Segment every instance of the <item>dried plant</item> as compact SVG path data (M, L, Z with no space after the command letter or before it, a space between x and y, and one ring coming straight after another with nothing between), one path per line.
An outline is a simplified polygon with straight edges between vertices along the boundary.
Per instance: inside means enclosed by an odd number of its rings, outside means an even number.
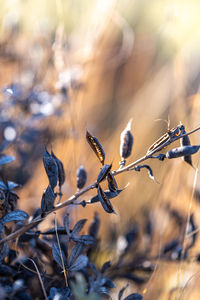
M148 164L140 164L145 161L153 159L163 160L183 157L185 161L191 165L191 156L199 150L200 145L190 145L189 135L200 129L200 126L187 133L183 125L179 125L169 131L150 146L145 155L127 165L125 159L130 156L133 144L133 136L130 130L130 121L121 136L120 154L122 159L119 170L112 170L112 164L104 164L105 158L105 152L98 139L87 131L86 139L103 166L100 170L96 180L91 184L85 187L87 176L86 170L81 165L77 171L77 192L62 202L61 188L65 181L66 176L62 162L54 153L45 149L43 157L43 163L49 183L42 196L40 208L36 210L33 216L29 216L26 212L17 209L17 202L18 196L14 190L19 186L15 183L6 180L3 175L0 184L1 208L0 231L0 273L2 278L0 282L2 291L8 299L31 299L37 297L48 299L97 299L110 298L110 292L115 286L115 279L120 278L133 281L139 284L147 282L155 267L148 252L130 254L138 238L138 231L137 226L133 226L123 235L124 245L119 250L115 249L116 257L114 261L104 263L100 270L95 264L95 251L101 247L98 234L100 223L100 219L97 213L89 227L88 234L80 234L88 219L79 219L72 229L69 215L65 213L62 223L57 223L55 217L55 226L45 231L39 230L38 226L49 215L67 206L80 205L87 209L87 205L95 205L99 201L107 214L116 213L111 200L124 190L119 188L115 177L123 172L138 171L144 168L148 170L149 177L155 181L152 169ZM184 247L184 253L180 240L174 239L163 248L162 255L167 259L185 259L189 248L195 244L197 229L191 214L189 222L191 230L186 233L191 235L191 243ZM0 160L0 166L11 163L15 158L2 153ZM170 150L166 153L157 153L178 140L181 142L181 146ZM89 201L81 200L82 196L92 189L96 189L96 196L92 197ZM40 287L31 295L31 284L38 276ZM133 293L123 299L126 300L134 299L138 300L144 298L141 294ZM126 286L119 291L118 299L122 299ZM107 180L108 190L103 191L102 182ZM143 276L134 274L137 269L143 272ZM25 256L17 256L17 251L22 251ZM6 149L4 140L0 149ZM55 205L55 200L59 195L59 201ZM37 271L32 270L31 261ZM34 253L32 259L28 257ZM12 222L13 226L7 226ZM20 282L16 287L16 281ZM147 234L151 235L149 229ZM15 244L15 250L12 249Z

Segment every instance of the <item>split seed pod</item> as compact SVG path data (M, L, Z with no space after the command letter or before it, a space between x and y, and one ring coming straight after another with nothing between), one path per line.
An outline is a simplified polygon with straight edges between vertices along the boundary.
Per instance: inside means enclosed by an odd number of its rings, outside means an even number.
M87 179L87 174L85 169L84 169L82 165L78 168L77 173L77 187L78 189L82 189L86 183Z
M100 201L102 206L107 213L115 213L115 212L111 203L109 199L104 192L100 186L99 184L97 191L98 193L98 197Z
M107 163L101 170L97 178L97 183L99 183L106 178L106 177L110 171L112 167L112 164L108 165Z
M90 146L95 153L98 158L102 164L103 165L104 165L105 155L105 153L102 146L96 137L91 135L87 130L86 132L86 138Z
M176 148L175 148L171 150L166 153L166 157L169 159L185 156L194 154L195 153L199 150L200 146L198 145L190 146L189 144L188 146L184 146Z
M181 138L180 141L180 145L182 146L186 146L191 145L190 141L189 136L185 136ZM183 157L183 160L192 166L192 159L191 155L187 155ZM185 128L184 128L182 133L184 134L186 133Z
M126 127L122 132L120 138L120 151L121 161L124 162L125 162L125 159L129 157L131 154L133 143L134 139L132 134L131 132L131 128L132 118L128 123Z
M55 160L46 149L46 150L43 156L43 162L47 176L48 176L49 182L52 189L52 190L56 187L58 179L58 169L57 164Z
M53 158L54 158L57 165L58 171L58 177L59 187L60 187L64 184L65 180L65 173L63 164L60 159L57 158L53 152L52 150L51 153L51 154Z
M116 192L118 189L117 183L112 173L110 171L107 176L108 187L111 193L112 192Z

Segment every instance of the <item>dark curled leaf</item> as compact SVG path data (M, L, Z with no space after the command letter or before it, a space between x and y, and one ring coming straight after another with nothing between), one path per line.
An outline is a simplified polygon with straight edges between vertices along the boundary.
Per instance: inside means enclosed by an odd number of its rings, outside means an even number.
M50 235L48 234L52 235L56 234L56 229L55 228L51 228L53 229L50 229L44 232L40 232L40 234L46 235ZM66 230L65 227L58 226L57 229L57 233L60 235L61 234L66 234Z
M19 210L15 210L10 212L1 219L0 222L3 224L14 221L25 221L29 216L25 211Z
M6 258L8 256L10 248L9 249L9 245L7 241L5 244L4 242L4 244L0 246L0 261L4 260L4 258Z
M97 238L98 233L100 225L100 220L99 215L96 211L94 217L94 218L89 228L89 235L95 237L93 238Z
M46 173L48 177L49 181L49 183L52 189L54 189L56 187L58 179L58 169L57 164L54 158L50 155L48 151L46 150L43 157L43 161Z
M107 163L106 165L104 165L99 174L97 178L97 183L99 183L106 178L106 177L110 171L112 167L112 164L108 165Z
M112 192L117 192L118 188L117 183L112 173L110 171L107 176L108 187L111 193Z
M121 142L120 143L120 155L122 159L123 160L129 157L131 154L133 143L133 135L131 133L131 128L132 118L128 123L126 127L122 132L120 138Z
M189 136L185 136L181 138L180 141L180 145L183 146L191 145L190 141ZM185 157L184 155L182 159L186 162L192 166L192 159L191 155L186 155ZM182 133L185 134L186 134L185 128L184 128Z
M74 247L72 249L71 254L68 261L68 266L70 267L82 252L83 248L83 244L81 243L76 243Z
M112 262L108 261L104 263L101 269L101 272L102 274L105 273L106 270L111 267L111 263Z
M41 208L42 212L46 212L50 210L54 207L54 203L56 196L53 191L51 187L49 185L43 194L41 202Z
M51 150L51 154L53 158L54 158L57 165L58 171L58 178L60 188L64 183L65 181L65 173L64 169L63 164L55 155Z
M82 165L78 168L77 173L77 187L78 189L82 189L86 183L87 179L87 172L85 170Z
M115 213L115 212L111 203L109 199L104 192L100 186L99 184L97 191L98 193L98 197L100 201L102 206L107 213Z
M123 299L126 300L142 300L143 299L142 295L135 293L133 293L131 294L125 298Z
M15 157L11 156L3 155L5 154L0 154L0 165L2 165L10 163L14 161L15 159Z
M171 150L166 153L166 157L169 159L176 158L184 156L191 155L197 152L198 151L200 146L198 145L190 146L189 144L188 146L184 146L176 148L175 148Z
M67 269L70 271L77 271L81 270L87 266L88 262L88 257L85 255L80 255L72 265L69 265L71 266Z
M87 130L86 134L86 138L90 146L95 153L98 158L102 164L103 165L104 165L105 155L105 153L102 146L96 137L91 135Z
M64 262L64 266L66 266L66 257L64 253L59 247L57 243L54 243L52 249L52 254L54 259L61 268L63 268L63 264ZM62 258L61 256L62 254ZM62 262L63 259L63 263Z
M148 169L148 174L151 179L155 181L156 181L154 177L153 172L150 166L146 165L139 165L135 167L134 166L133 170L138 171L140 171L140 169L144 168Z
M104 195L105 194L107 198L111 199L116 197L124 190L122 189L120 190L115 191L117 192L111 192L108 190L104 191ZM97 195L93 197L90 199L91 204L92 203L94 203L100 201L99 198L99 196Z
M75 225L72 231L72 235L74 236L78 235L80 231L81 231L85 224L87 220L88 219L82 219L78 221Z
M127 288L129 285L128 284L120 290L118 296L118 300L121 300L122 296L123 296L124 292Z

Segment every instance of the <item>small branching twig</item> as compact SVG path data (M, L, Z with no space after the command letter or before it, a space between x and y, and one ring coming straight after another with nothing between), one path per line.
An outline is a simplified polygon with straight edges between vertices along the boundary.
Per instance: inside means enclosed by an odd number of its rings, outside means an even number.
M37 225L42 221L50 214L60 209L68 206L74 204L75 200L89 191L98 187L98 182L96 181L91 184L79 191L78 191L73 195L63 202L56 205L51 209L46 212L44 212L42 217L40 216L37 217L21 228L10 234L4 238L0 241L0 245L2 245L6 242L10 241L25 233L27 231L31 229L32 227ZM117 170L112 171L111 173L114 177L122 173L129 171L136 166L145 161L153 157L151 156L153 155L167 146L178 140L195 132L199 130L200 130L200 126L199 126L189 132L185 133L181 133L180 135L170 137L167 141L163 143L154 150L126 166ZM104 181L105 179L101 180Z

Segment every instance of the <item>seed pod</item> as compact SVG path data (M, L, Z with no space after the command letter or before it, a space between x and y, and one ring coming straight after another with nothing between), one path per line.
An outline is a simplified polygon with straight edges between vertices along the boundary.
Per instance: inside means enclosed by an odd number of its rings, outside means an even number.
M77 187L78 189L82 189L86 183L87 179L87 175L86 171L83 167L82 164L77 171Z
M115 213L115 212L111 203L109 199L104 192L100 186L99 184L97 191L98 193L98 197L100 201L102 206L107 213Z
M101 170L97 178L97 183L99 183L106 178L107 175L110 171L112 167L112 164L109 165L108 164L104 165L104 166Z
M55 159L51 156L47 150L46 150L43 157L43 161L46 173L48 177L51 188L54 189L56 187L58 179L58 168Z
M132 118L128 123L126 127L122 132L120 138L120 154L122 161L123 161L130 156L132 149L134 138L133 140L133 135L131 133L131 128Z
M58 171L58 180L60 188L64 183L65 181L65 173L63 164L60 159L59 160L51 150L51 154L53 158L54 158L57 165Z
M190 146L189 144L188 146L184 146L176 148L175 148L171 150L166 153L166 157L169 159L180 157L188 155L191 155L197 152L198 151L200 146L198 145Z
M112 192L116 192L118 189L117 183L112 173L110 171L107 176L108 187L111 193Z
M50 210L54 207L54 203L56 196L53 191L51 187L52 186L48 186L44 193L43 194L41 202L41 208L42 212L46 212Z
M87 130L86 132L86 138L90 146L95 153L98 158L102 164L103 165L104 165L105 155L105 153L102 146L96 137L91 135Z
M182 146L186 146L191 145L190 141L189 136L185 136L181 138L180 141L180 145ZM187 155L182 158L185 162L186 162L192 166L192 159L191 155ZM183 128L182 134L185 134L186 133L185 128Z

